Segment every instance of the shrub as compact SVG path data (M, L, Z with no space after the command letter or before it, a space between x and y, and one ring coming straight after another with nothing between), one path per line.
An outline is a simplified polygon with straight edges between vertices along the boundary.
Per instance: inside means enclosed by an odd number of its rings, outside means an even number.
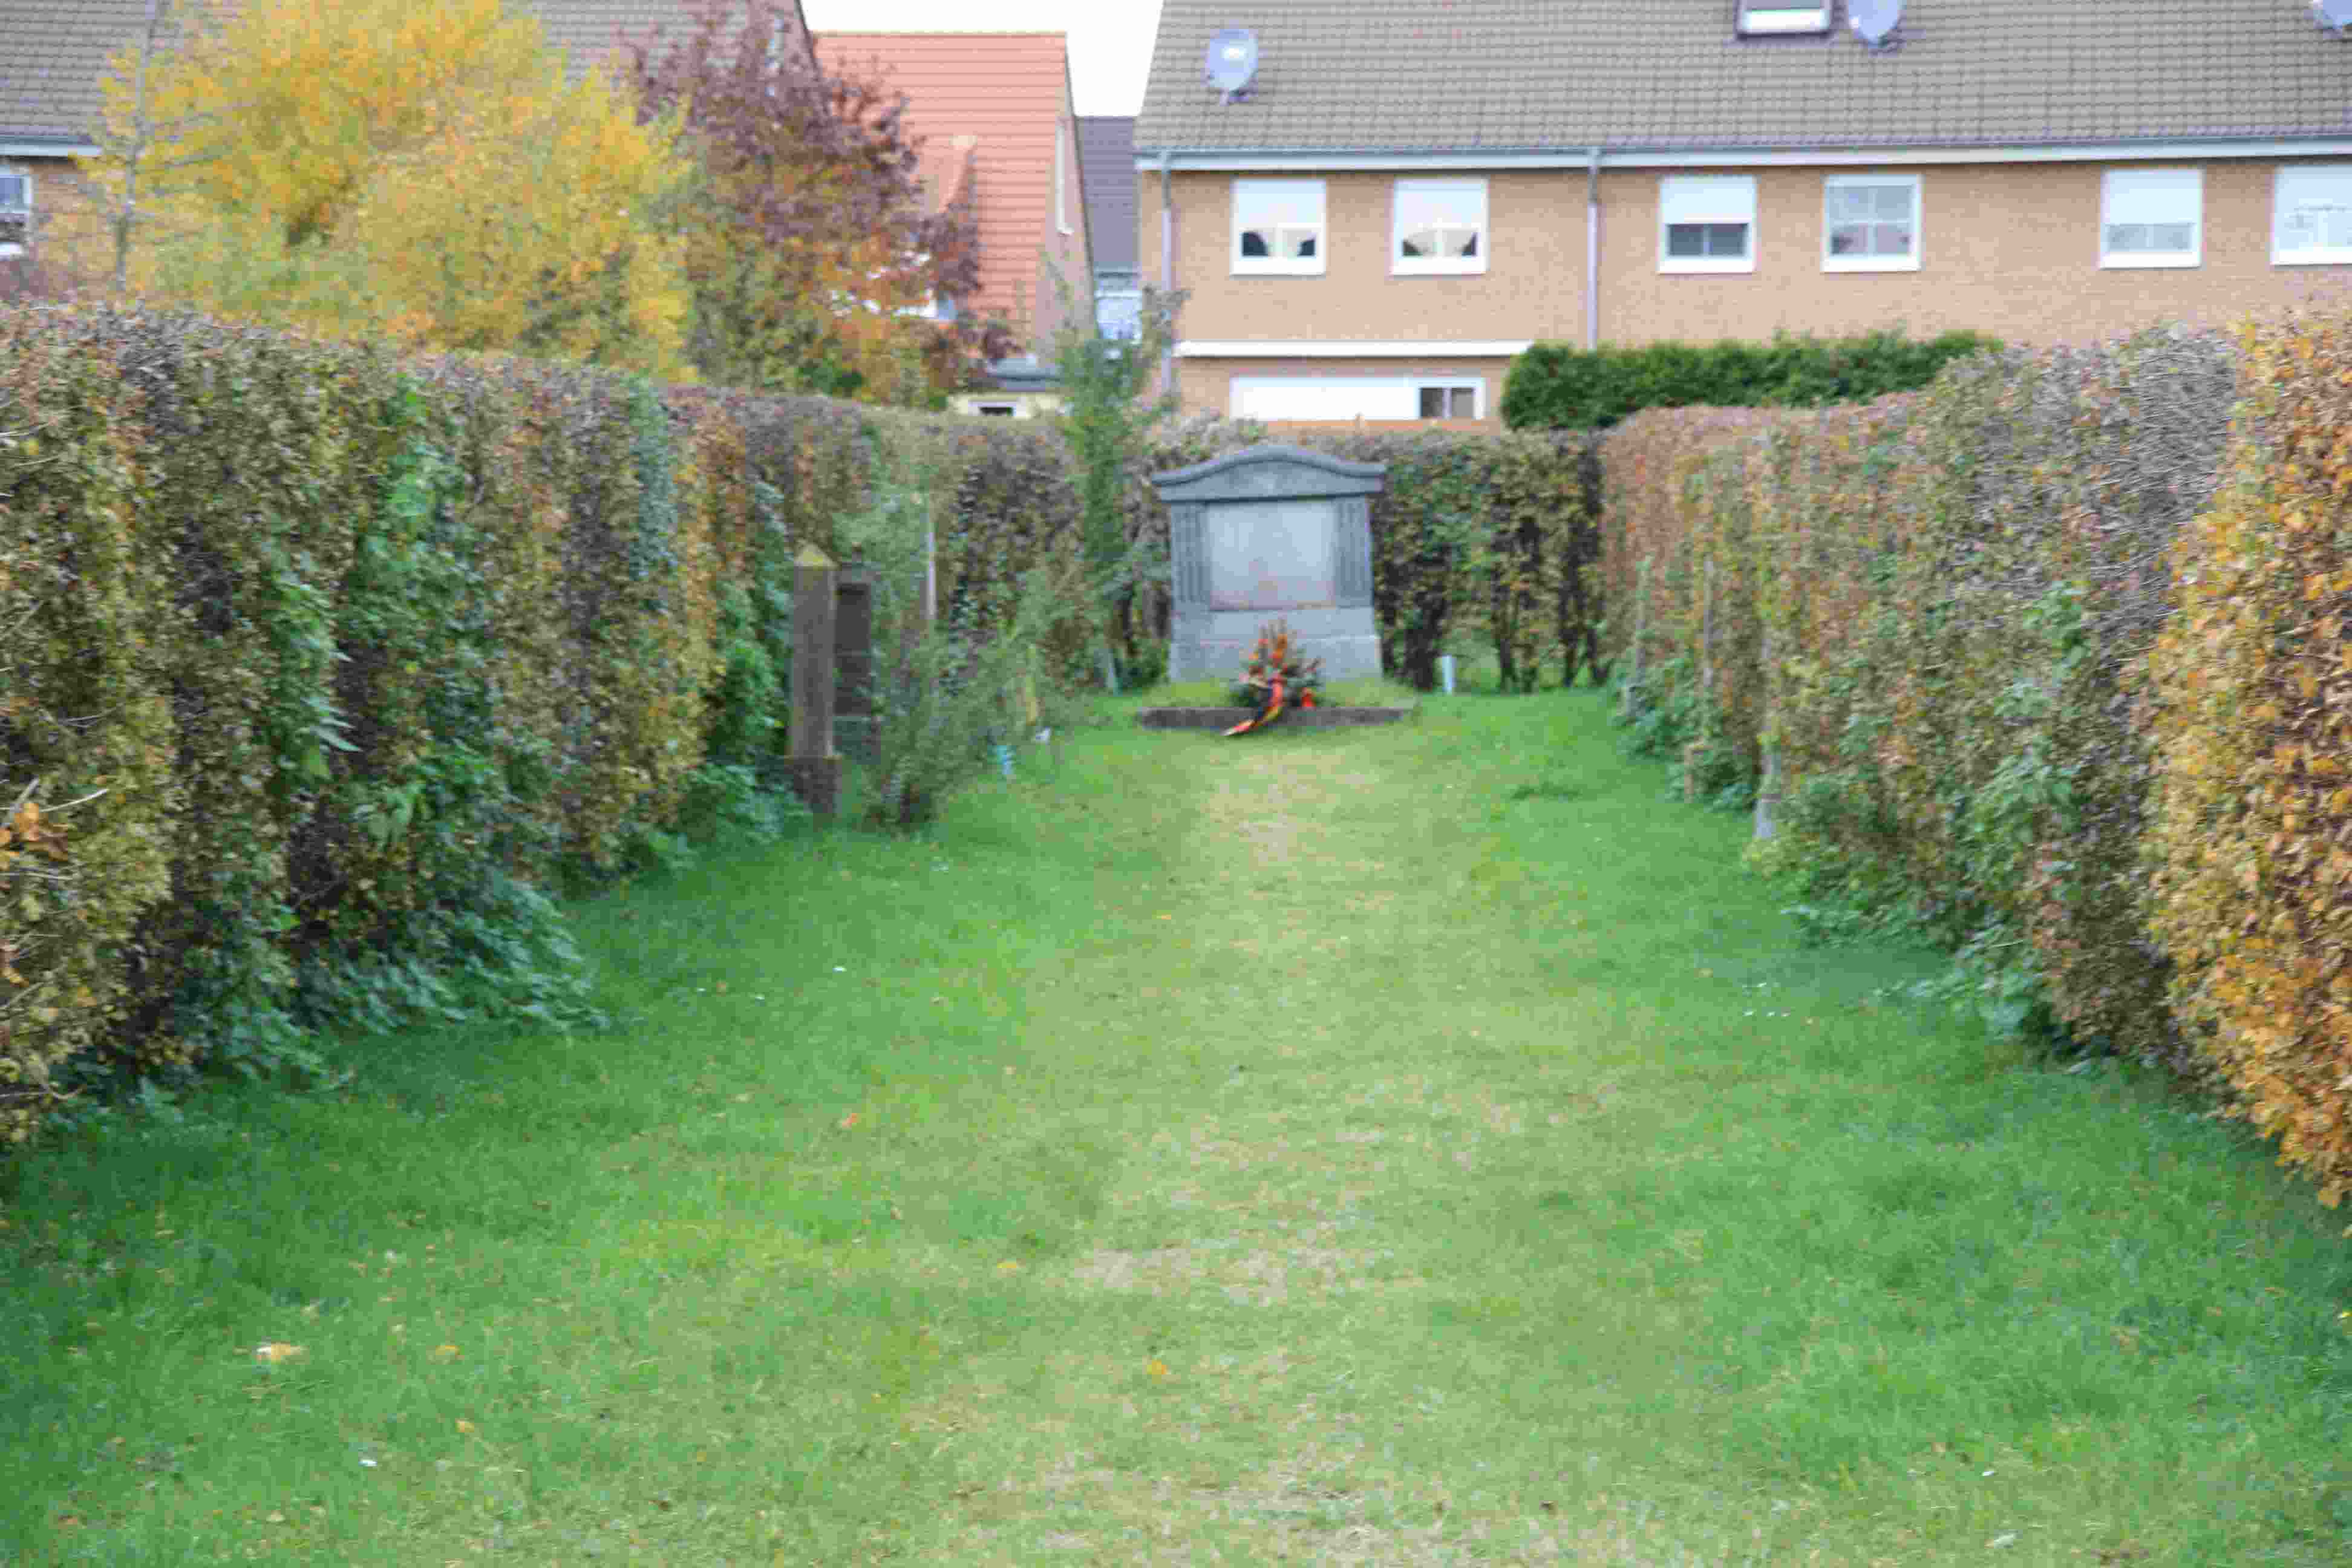
M1685 407L1807 407L1858 402L1926 386L1946 364L2000 347L1997 341L1979 333L1955 331L1924 342L1908 339L1896 328L1835 341L1779 333L1769 343L1734 339L1703 346L1667 342L1634 348L1581 350L1554 342L1534 344L1515 360L1507 375L1501 407L1505 422L1514 429L1605 429L1645 409Z
M2352 322L2308 317L2247 330L2243 342L2247 395L2231 432L2225 481L2212 505L2177 542L2172 577L2179 608L2158 641L2150 695L2157 786L2147 855L2153 883L2152 929L2173 965L2172 999L2195 1042L2231 1086L2235 1107L2318 1184L2322 1201L2335 1205L2352 1185L2352 1027L2344 1001L2352 989L2345 932L2352 919L2352 725L2343 691L2352 616L2352 507L2346 501L2344 430L2352 420Z

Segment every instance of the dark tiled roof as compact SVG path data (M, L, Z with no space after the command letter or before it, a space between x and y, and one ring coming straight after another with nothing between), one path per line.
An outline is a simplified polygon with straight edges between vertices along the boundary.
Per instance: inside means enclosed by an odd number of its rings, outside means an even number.
M1135 133L1139 150L1423 151L1605 147L1660 149L1949 145L2352 135L2352 41L2323 32L2296 0L1910 0L1894 50L1866 50L1843 25L1827 37L1735 38L1729 0L1164 0L1147 95ZM1217 28L1238 24L1257 33L1262 62L1249 97L1227 105L1202 80L1206 45Z
M54 142L64 151L70 145L87 144L95 132L101 108L100 87L110 59L120 50L134 47L144 30L148 0L0 0L0 140Z
M1096 270L1134 270L1137 267L1137 178L1133 160L1133 117L1079 117L1078 121L1079 153L1092 258Z
M635 42L657 34L660 46L681 42L692 36L709 0L509 0L515 8L538 17L550 42L563 49L575 77L592 63L617 53L624 37ZM814 48L798 0L785 0L784 6L796 30L798 47L806 52ZM733 24L729 32L740 27L740 2L724 5Z
M100 84L117 50L134 46L144 26L148 0L0 0L0 140L85 142L93 133L100 110ZM549 40L566 51L575 74L614 50L624 33L636 37L663 27L666 38L686 37L700 9L701 0L519 0L520 8L540 18ZM797 0L786 0L803 50L810 46ZM169 10L186 11L189 0L179 0Z

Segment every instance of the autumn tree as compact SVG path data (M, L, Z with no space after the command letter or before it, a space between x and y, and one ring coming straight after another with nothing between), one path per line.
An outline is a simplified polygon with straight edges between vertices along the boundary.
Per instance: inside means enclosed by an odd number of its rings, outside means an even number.
M696 172L678 210L692 300L688 353L705 377L725 384L915 404L967 382L978 361L1010 353L1013 339L1004 327L933 307L970 299L978 286L977 236L967 206L931 210L919 179L921 144L904 125L904 100L873 80L824 71L796 47L797 13L778 0L702 0L690 30L631 40L629 78L643 117L678 116Z
M107 85L107 148L83 173L124 217L117 233L151 232L134 251L124 238L126 280L134 291L227 314L345 335L381 334L416 347L503 350L678 374L687 305L680 246L667 219L685 171L672 121L640 118L621 89L595 71L567 86L562 60L530 18L508 15L496 0L241 0L186 21L172 48L121 58ZM167 190L155 189L159 168L175 172Z

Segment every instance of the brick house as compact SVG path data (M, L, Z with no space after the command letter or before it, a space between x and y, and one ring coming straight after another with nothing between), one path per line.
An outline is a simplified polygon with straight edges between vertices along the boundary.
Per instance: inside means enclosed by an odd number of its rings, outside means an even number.
M1621 345L1903 326L1918 336L1965 327L2026 342L2079 342L2166 320L2208 324L2345 293L2352 251L2352 38L2323 27L2303 0L1909 0L1893 34L1874 45L1853 27L1844 0L1164 0L1149 87L1135 132L1139 258L1147 279L1190 293L1171 373L1187 407L1283 419L1494 417L1509 358L1536 339ZM1257 69L1232 100L1203 80L1211 37L1239 18L1255 34Z
M816 36L817 55L829 70L879 77L888 89L907 95L907 126L925 141L927 167L940 148L955 161L941 185L970 204L980 240L980 287L961 309L1006 321L1026 353L989 365L990 390L951 399L961 411L1023 416L1058 405L1050 347L1066 316L1057 275L1069 291L1067 312L1083 323L1093 319L1094 293L1077 131L1063 33L828 33Z
M1077 122L1082 174L1087 201L1087 225L1093 262L1097 328L1105 338L1132 339L1139 334L1141 276L1138 260L1132 116L1082 116Z

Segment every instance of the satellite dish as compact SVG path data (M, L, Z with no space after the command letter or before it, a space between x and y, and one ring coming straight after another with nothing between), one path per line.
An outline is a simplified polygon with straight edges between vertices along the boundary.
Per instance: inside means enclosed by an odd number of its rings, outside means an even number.
M1229 103L1245 94L1255 76L1259 59L1258 43L1254 33L1244 28L1223 28L1215 33L1209 44L1206 60L1206 77L1210 86L1222 93L1224 100Z
M2319 26L2340 32L2352 28L2352 0L2312 0L2312 9Z
M1848 0L1848 16L1853 29L1864 43L1874 48L1887 47L1890 37L1900 22L1904 0ZM2352 0L2337 0L2337 3L2352 6Z

